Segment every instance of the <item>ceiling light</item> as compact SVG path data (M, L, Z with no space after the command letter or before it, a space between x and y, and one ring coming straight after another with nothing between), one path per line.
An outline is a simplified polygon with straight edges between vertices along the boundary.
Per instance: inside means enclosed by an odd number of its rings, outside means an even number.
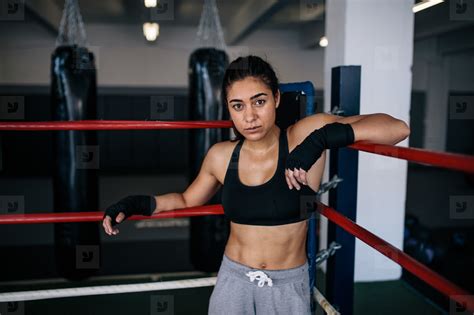
M143 26L143 33L147 41L155 41L159 34L159 24L157 23L144 23Z
M144 0L144 3L145 7L149 8L153 8L157 6L157 0Z
M416 13L420 11L428 8L441 3L445 1L443 0L425 0L423 1L418 3L413 6L413 12Z
M324 37L321 37L319 41L319 45L322 47L327 47L328 45L328 40L326 36L322 36Z

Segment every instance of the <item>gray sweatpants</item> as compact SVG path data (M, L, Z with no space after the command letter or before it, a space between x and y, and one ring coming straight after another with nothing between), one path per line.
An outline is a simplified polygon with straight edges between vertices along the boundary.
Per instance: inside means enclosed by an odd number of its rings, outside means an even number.
M224 254L220 268L217 277L217 281L210 298L208 315L235 314L243 315L252 314L283 314L287 315L296 314L311 314L310 305L310 292L308 266L307 262L299 267L279 270L269 270L252 268L232 260Z

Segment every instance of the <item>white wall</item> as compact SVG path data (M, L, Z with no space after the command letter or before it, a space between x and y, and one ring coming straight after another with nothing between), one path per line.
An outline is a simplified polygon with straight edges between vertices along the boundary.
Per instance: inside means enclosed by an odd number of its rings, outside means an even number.
M414 19L411 9L414 1L368 0L361 1L341 0L327 2L326 31L329 42L325 58L325 111L330 109L330 80L332 67L340 65L361 65L361 81L360 114L384 112L408 123L409 117L411 86L411 70L413 51L413 25ZM402 248L405 211L407 161L359 152L359 166L357 201L357 223L381 237L398 248ZM355 264L354 281L390 280L399 278L401 274L400 267L361 241L357 240L355 251ZM397 146L406 146L408 141L404 140Z
M196 46L195 39L197 27L162 27L160 36L155 44L145 42L139 25L101 24L88 24L86 28L90 49L96 54L99 86L184 87L188 85L187 69L189 57ZM0 25L0 41L4 47L0 52L0 84L39 85L50 85L50 57L55 47L55 36L34 22L25 23L5 24ZM250 53L266 57L273 65L282 82L312 81L318 89L323 87L323 50L300 50L298 32L262 30L252 34L237 46L230 47L228 52L231 59Z

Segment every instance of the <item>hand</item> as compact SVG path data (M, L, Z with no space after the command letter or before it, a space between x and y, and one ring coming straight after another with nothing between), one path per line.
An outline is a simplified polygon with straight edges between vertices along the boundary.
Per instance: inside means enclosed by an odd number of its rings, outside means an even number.
M335 122L336 123L327 124L322 127L311 132L300 144L296 146L294 150L290 152L286 160L286 165L285 176L290 189L294 186L299 190L300 186L298 182L307 185L306 173L311 167L321 156L324 150L343 147L353 143L355 138L353 129L350 124L343 124Z
M122 222L129 217L133 215L143 215L150 216L154 212L157 207L156 200L154 196L141 195L135 195L133 196L129 196L110 206L106 210L104 214L103 221L103 226L106 233L110 235L115 235L119 233L119 229L113 227Z
M290 190L294 187L298 190L302 189L301 188L300 183L304 185L308 185L307 178L307 172L322 154L324 151L321 147L310 145L308 138L290 152L287 158L286 162L285 177Z
M285 177L290 190L294 187L298 190L302 189L301 188L299 184L300 183L304 185L308 185L307 178L307 172L300 168L298 169L291 170L287 169L285 171Z

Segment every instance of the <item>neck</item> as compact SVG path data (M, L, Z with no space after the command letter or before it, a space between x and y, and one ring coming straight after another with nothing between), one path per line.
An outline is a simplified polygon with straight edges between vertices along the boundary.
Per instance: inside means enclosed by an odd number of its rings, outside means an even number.
M263 154L267 152L273 148L279 141L279 133L282 132L279 127L275 124L273 127L262 139L256 140L245 139L245 143L247 144L247 149L254 153L261 154Z

